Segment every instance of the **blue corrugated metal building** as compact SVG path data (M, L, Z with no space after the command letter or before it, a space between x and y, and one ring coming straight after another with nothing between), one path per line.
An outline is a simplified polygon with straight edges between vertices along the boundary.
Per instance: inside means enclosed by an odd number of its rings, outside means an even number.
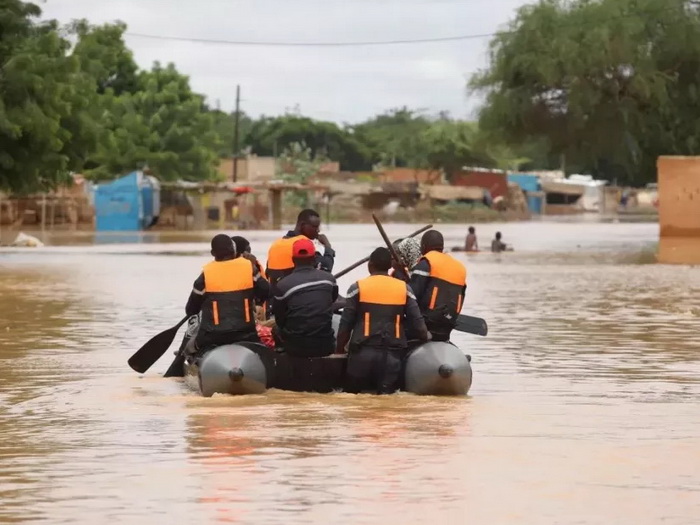
M519 173L508 173L508 182L512 182L518 184L525 194L527 199L529 209L532 213L541 214L543 206L543 196L539 195L534 195L532 194L541 192L541 187L539 177L533 174Z
M158 217L160 205L160 189L158 181L154 177L146 176L140 171L135 171L125 176L108 183L98 184L95 188L94 202L96 217L96 231L138 231L150 227Z

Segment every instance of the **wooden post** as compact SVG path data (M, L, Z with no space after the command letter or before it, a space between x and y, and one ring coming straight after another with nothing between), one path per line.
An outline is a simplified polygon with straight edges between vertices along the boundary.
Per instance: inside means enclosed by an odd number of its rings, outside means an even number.
M282 190L277 188L270 188L271 212L271 218L272 228L276 230L281 229L282 223Z
M41 217L41 221L42 241L44 242L46 241L45 237L45 233L46 219L45 221L46 213L46 194L44 193L42 194Z
M240 108L240 85L237 85L236 90L236 100L234 132L233 155L233 162L232 166L233 170L232 177L234 184L238 181L238 169L237 163L239 151L239 130Z

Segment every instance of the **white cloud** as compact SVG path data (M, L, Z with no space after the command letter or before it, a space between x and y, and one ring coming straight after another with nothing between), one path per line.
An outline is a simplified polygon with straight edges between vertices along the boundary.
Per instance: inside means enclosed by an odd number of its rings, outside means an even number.
M463 117L474 108L475 101L466 99L465 77L485 64L487 38L438 43L361 47L252 47L157 40L128 36L127 42L140 66L149 67L155 61L174 62L182 73L189 75L194 88L207 96L211 104L220 101L222 109L230 110L234 107L236 83L241 85L242 109L253 115L275 115L299 103L303 114L339 122L356 122L390 108L404 105L436 111L444 109ZM47 0L42 6L45 18L55 18L64 23L77 18L87 18L92 24L119 20L127 22L130 33L222 40L289 42L347 42L426 38L493 32L514 16L514 9L527 2L523 0L144 0Z

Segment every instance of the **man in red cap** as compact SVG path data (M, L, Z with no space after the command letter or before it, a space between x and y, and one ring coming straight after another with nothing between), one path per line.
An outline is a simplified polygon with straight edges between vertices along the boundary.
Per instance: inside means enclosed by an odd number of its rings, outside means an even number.
M335 337L332 325L333 305L338 296L338 287L335 279L330 273L315 268L316 251L313 242L309 239L297 239L292 245L293 272L272 286L272 308L277 327L276 334L286 352L292 357L320 357L330 355L335 350Z

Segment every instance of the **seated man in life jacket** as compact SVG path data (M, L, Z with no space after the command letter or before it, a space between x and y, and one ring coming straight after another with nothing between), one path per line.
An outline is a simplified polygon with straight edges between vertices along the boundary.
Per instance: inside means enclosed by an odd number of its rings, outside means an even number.
M292 247L295 241L306 238L313 241L316 251L314 264L315 268L329 272L333 269L335 253L325 235L319 233L321 221L319 214L315 211L310 209L306 209L299 213L295 229L290 231L281 239L274 242L269 249L266 274L271 284L274 284L282 278L292 273L294 269L294 263L292 259Z
M293 259L295 266L293 272L276 283L272 288L272 308L277 326L276 330L282 346L287 353L294 357L320 357L332 354L335 348L335 336L332 325L333 305L338 296L338 288L335 278L329 273L315 268L315 247L311 240L304 238L295 241L293 245Z
M401 362L407 351L406 327L411 329L422 343L430 337L411 288L404 281L388 276L392 263L391 253L385 248L378 248L371 254L368 266L370 276L351 285L347 293L347 301L341 318L338 335L336 353L344 353L346 345L350 342L346 374L347 380L345 390L349 392L375 391L381 394L394 392L398 387L401 370Z
M196 351L204 352L216 346L244 341L260 342L255 325L255 299L265 300L269 295L270 289L269 284L250 260L242 257L236 258L235 245L229 236L220 233L211 240L211 253L215 260L205 265L201 274L195 281L186 308L187 315L192 316L201 312L201 320L195 341Z
M466 290L467 270L461 262L449 255L444 253L444 242L442 234L435 230L430 230L424 234L421 240L421 251L423 255L412 271L410 283L433 340L438 341L449 341L450 335L456 324L458 316L461 310Z

